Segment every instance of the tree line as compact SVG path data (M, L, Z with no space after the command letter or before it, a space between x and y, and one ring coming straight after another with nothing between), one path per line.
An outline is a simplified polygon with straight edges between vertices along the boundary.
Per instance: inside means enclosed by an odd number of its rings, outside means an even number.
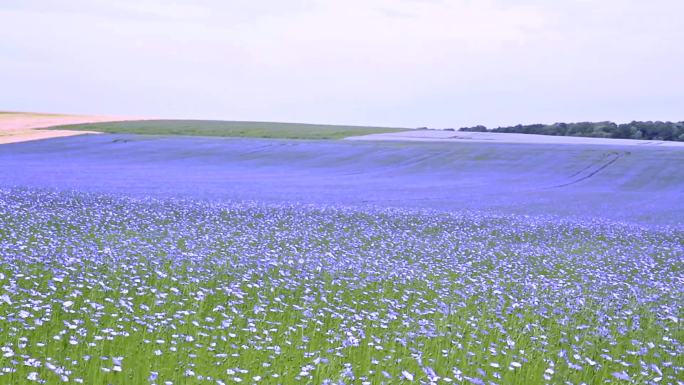
M618 124L608 121L600 122L556 123L548 125L542 124L520 125L488 129L482 125L460 128L459 131L472 132L490 132L536 134L545 135L614 138L672 141L684 141L684 122L634 121L630 123Z

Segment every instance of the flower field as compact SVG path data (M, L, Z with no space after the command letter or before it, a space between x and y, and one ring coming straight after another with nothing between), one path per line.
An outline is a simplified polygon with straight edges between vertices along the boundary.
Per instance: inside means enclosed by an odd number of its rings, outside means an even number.
M12 188L0 190L0 383L169 384L422 384L683 384L684 372L684 233L681 229L644 227L599 220L379 208L316 205L219 203Z

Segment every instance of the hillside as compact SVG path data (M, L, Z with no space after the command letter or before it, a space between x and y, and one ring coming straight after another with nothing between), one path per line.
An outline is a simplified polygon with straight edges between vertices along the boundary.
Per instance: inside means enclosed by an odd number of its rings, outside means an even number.
M54 127L54 129L76 131L80 130L122 134L165 135L236 137L297 139L338 139L353 136L379 133L398 132L408 130L401 128L337 125L264 122L201 120L138 120L140 121L108 122L70 125Z
M6 172L0 173L0 186L19 186L127 194L146 197L172 197L224 200L388 206L407 208L425 208L443 211L483 210L517 214L602 217L633 222L681 225L684 184L684 148L667 146L629 146L460 142L437 143L427 142L292 140L174 136L89 135L5 145L0 152L0 164Z

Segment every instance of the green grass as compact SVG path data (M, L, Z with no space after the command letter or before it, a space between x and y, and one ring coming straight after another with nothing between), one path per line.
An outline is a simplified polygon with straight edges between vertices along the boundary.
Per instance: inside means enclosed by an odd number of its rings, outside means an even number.
M53 127L52 129L94 131L108 133L118 133L152 135L176 135L199 136L234 137L275 138L290 139L340 139L351 136L404 131L408 129L377 127L283 123L200 120L143 120L139 121L109 122L69 125Z

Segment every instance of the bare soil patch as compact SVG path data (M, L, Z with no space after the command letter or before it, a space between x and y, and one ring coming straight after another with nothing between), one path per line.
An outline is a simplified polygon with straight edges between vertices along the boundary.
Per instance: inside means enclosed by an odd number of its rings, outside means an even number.
M0 144L14 143L35 140L76 135L91 134L95 134L98 132L86 131L64 130L42 130L45 128L70 124L134 120L140 120L140 118L134 117L106 116L74 115L50 114L15 112L4 112L0 114Z

